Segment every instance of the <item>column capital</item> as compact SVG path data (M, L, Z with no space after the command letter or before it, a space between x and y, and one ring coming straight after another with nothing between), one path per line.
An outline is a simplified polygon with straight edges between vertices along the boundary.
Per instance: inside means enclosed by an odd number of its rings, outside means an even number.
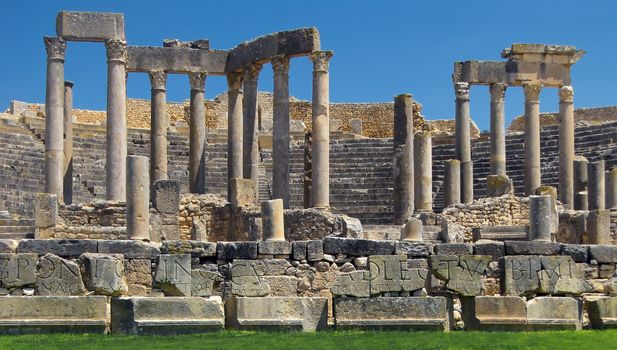
M151 89L154 90L166 90L167 73L164 71L159 70L155 71L150 71L148 72L149 78L151 85Z
M247 64L243 69L243 79L245 83L249 82L253 82L255 83L258 81L259 75L263 67L263 65L258 63Z
M127 51L126 49L127 45L125 40L110 39L105 41L106 52L107 56L108 62L117 61L117 62L126 63L127 57Z
M313 71L316 72L320 71L324 72L328 71L329 64L329 60L333 57L333 51L314 51L309 54L309 58L313 63Z
M572 86L561 86L559 90L560 103L573 103L573 90Z
M60 60L64 61L66 46L66 42L63 38L59 37L44 37L44 43L46 48L47 56L47 60Z
M458 100L469 100L469 83L465 82L458 82L454 84L455 93L457 101Z
M190 86L190 89L196 91L205 91L205 81L207 76L207 72L192 72L188 74Z
M273 70L275 75L288 75L289 69L290 58L287 56L283 55L279 55L272 58L271 62Z
M504 97L505 97L505 92L508 85L509 84L503 83L491 83L489 86L490 95L491 97L491 101L503 101Z
M242 81L243 73L232 72L227 74L227 79L228 89L232 91L237 91L241 90L242 86Z
M528 101L536 102L539 100L539 96L542 88L542 84L541 83L533 82L526 82L528 83L523 83L522 86L524 90L525 100Z

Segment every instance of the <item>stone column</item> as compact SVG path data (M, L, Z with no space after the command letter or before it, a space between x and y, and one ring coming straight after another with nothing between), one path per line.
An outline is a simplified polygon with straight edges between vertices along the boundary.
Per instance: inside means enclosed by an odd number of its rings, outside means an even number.
M605 177L606 175L606 209L617 209L617 167L606 172Z
M490 97L491 97L490 108L490 174L506 176L506 149L505 126L504 100L507 84L503 83L494 83L489 85Z
M232 178L243 178L243 167L242 169L243 155L242 145L243 139L243 123L242 106L243 102L242 83L242 74L238 73L229 73L227 76L228 90L228 150L227 154L228 166L228 199L231 199L230 183Z
M415 209L418 211L432 211L432 138L429 132L417 132L414 137L414 188L414 199Z
M611 223L610 216L610 211L600 209L602 210L593 210L588 213L587 222L588 242L585 243L593 244L608 245L611 245L610 230Z
M127 234L129 239L140 240L150 240L149 227L149 215L150 190L149 167L148 157L131 155L126 158L128 172L126 182L127 195L126 206L126 212Z
M190 91L190 139L189 162L189 189L190 193L195 193L202 194L206 193L206 136L205 113L205 82L207 74L204 72L189 73Z
M551 218L552 220L551 209L552 201L550 195L531 195L529 198L529 239L533 241L551 241Z
M64 178L63 182L64 202L67 204L72 204L73 198L73 83L69 81L64 81L64 145L63 143L64 150L64 172L63 176Z
M254 180L256 198L258 198L259 170L259 158L258 120L257 116L258 102L258 80L259 74L262 68L262 64L253 64L246 66L243 72L243 152L243 174L244 178Z
M560 120L559 131L559 198L562 203L572 208L574 201L573 158L574 160L574 118L573 95L573 90L571 86L562 86L559 91L560 100L559 111Z
M333 55L333 51L316 51L311 53L310 58L313 63L312 112L312 174L311 203L313 208L318 208L322 209L329 208L329 144L330 140L329 97L329 61Z
M581 156L575 156L573 160L573 178L574 198L573 205L575 210L588 210L588 192L587 194L588 186L588 161L585 157Z
M412 96L408 94L402 94L394 97L394 143L393 177L394 181L393 201L394 225L402 225L413 215L414 209L414 137L413 114L413 103Z
M401 230L401 241L423 241L423 230L422 221L416 218L410 218L408 222L406 222Z
M588 164L588 210L592 210L605 209L605 164L604 159L596 162Z
M126 198L126 186L127 129L126 106L126 42L121 40L107 40L105 43L108 62L107 93L107 128L106 151L106 198L109 200L124 201Z
M540 120L539 97L541 91L542 85L538 83L527 83L523 85L525 98L525 194L530 196L541 184L541 169L540 146Z
M167 73L163 71L151 71L149 74L151 85L151 134L150 157L150 176L152 183L160 180L164 180L168 179L167 158L167 138L168 118L166 110L166 87Z
M284 220L283 201L280 199L275 199L262 202L261 208L262 214L263 236L265 241L278 240L285 241L284 226Z
M460 161L455 159L450 159L445 162L444 192L444 207L447 207L451 205L460 204Z
M47 57L46 87L45 112L45 192L57 195L58 200L62 203L63 189L64 160L63 147L64 91L64 58L66 47L66 43L61 37L45 37L44 42L46 47Z
M273 116L273 150L272 155L273 161L272 178L272 195L274 199L282 199L285 208L289 208L290 195L289 186L290 136L289 90L288 86L289 74L289 57L285 56L278 56L272 59L272 66L274 73Z
M470 131L469 96L469 84L463 82L455 83L456 104L455 123L455 147L456 159L460 160L461 194L461 200L464 204L473 202L473 166L471 158L471 135Z

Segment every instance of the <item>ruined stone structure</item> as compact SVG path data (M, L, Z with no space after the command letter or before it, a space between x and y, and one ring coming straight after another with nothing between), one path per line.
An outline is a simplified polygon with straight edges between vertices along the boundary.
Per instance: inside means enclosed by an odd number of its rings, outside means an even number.
M89 332L124 334L176 334L232 329L289 329L313 331L331 328L466 330L522 330L604 328L617 326L617 143L614 139L617 123L575 128L569 68L583 53L569 46L515 44L503 53L506 62L463 61L455 65L456 120L454 140L440 133L440 123L425 122L411 94L396 95L393 103L371 108L391 111L392 139L363 138L365 119L344 117L354 134L332 127L329 97L329 51L322 51L315 27L265 35L227 50L211 50L209 40L165 41L161 47L134 47L126 44L122 14L62 12L57 17L57 37L47 37L47 85L44 118L14 104L10 114L0 114L0 141L8 150L0 154L1 174L0 254L0 333ZM72 92L80 87L64 80L64 51L69 40L105 42L108 59L108 104L106 125L74 123ZM148 129L127 128L126 72L148 73L151 84ZM475 84L489 85L491 96L491 137L476 135L469 113L469 86ZM313 65L313 101L290 100L288 85L290 58L307 55ZM505 134L503 97L506 86L524 86L526 99L525 135ZM212 74L226 77L225 131L217 131L209 113L216 109L204 99L205 81ZM542 86L560 87L560 127L540 128L538 101ZM272 127L262 128L257 76L264 63L273 64ZM191 94L184 125L184 107L166 102L167 74L188 74ZM291 127L295 107L310 129Z

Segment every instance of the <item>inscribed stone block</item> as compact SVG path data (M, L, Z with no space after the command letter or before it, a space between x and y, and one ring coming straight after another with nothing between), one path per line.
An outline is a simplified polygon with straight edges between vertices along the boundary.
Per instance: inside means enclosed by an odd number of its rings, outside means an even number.
M370 276L370 289L372 295L378 295L382 293L393 292L412 292L424 288L426 284L426 280L429 270L416 268L409 268L406 255L374 255L369 257L368 261Z
M191 295L198 297L207 297L212 296L214 292L218 286L223 280L222 276L216 272L207 271L203 269L192 269L191 272L191 280L192 290Z
M175 296L191 296L191 282L192 278L191 273L191 256L188 254L160 254L157 268L154 279L154 286L160 288L166 295Z
M84 295L86 291L82 278L78 264L74 262L52 254L47 254L40 258L37 268L37 294L42 296L55 295Z
M237 259L232 262L231 272L232 280L232 294L239 296L266 296L270 291L270 287L266 281L262 277L265 273L265 264L259 260L245 260Z
M339 275L335 282L332 286L330 290L333 295L343 296L364 297L369 297L371 292L370 287L370 273L367 269L363 271L355 271Z
M473 296L480 295L485 288L482 280L492 256L480 255L463 255L459 256L449 255L437 255L431 257L430 262L431 270L436 278L446 281L445 287L463 296Z
M36 282L36 267L38 259L37 254L23 253L25 254L12 254L0 254L0 286L4 288L22 287L28 285L34 285Z
M124 272L124 261L123 256L119 254L115 255L110 255L86 253L81 258L84 269L83 276L86 288L91 291L95 291L95 294L102 295L116 296L128 294L128 287Z

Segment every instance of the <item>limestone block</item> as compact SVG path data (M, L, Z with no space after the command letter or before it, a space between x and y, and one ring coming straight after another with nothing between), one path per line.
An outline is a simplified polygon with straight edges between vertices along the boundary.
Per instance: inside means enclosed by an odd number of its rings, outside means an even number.
M56 194L41 193L37 193L34 198L33 204L34 208L34 220L36 228L44 229L53 227L56 225L58 217L58 200Z
M594 210L589 212L587 219L587 224L588 242L591 244L602 244L607 245L611 243L611 232L610 228L611 224L610 211L608 210Z
M571 257L575 262L580 263L587 263L589 256L589 245L573 244L563 244L562 247L561 255L567 255Z
M292 244L292 249L293 259L299 261L303 260L307 260L308 256L307 253L308 241L293 241Z
M200 333L209 331L222 330L224 326L224 309L222 301L219 297L206 298L192 297L122 297L112 299L111 306L111 332L117 334L134 334L138 335L149 334L179 334Z
M287 270L292 267L291 263L285 259L262 259L260 260L263 264L264 270L264 275L269 276L274 276L285 275Z
M118 254L110 255L86 253L81 258L83 268L82 273L84 282L87 289L99 295L119 296L128 294L128 287L124 273L124 260L122 255Z
M617 263L617 246L611 245L589 245L590 259L595 259L599 263Z
M105 333L107 320L107 298L102 296L13 296L0 298L0 334L49 333L53 332L64 333Z
M231 197L230 201L233 208L244 207L252 207L256 206L257 202L256 194L255 189L255 183L252 179L235 178L230 179L230 189Z
M350 238L360 238L363 233L363 228L360 220L346 215L340 215L339 218L341 220L343 229L343 236Z
M0 253L15 253L18 245L18 241L17 240L9 239L0 239Z
M444 255L468 255L473 253L473 245L466 243L439 243L435 245L435 254Z
M149 294L152 287L152 262L148 259L127 259L125 262L125 275L128 286L129 295L134 296L143 296Z
M197 258L216 257L216 243L207 242L191 240L188 241L184 240L167 240L162 243L160 250L162 254L190 254L192 258Z
M265 264L259 260L248 260L236 259L232 262L231 271L231 276L232 294L239 296L264 296L268 295L270 291L270 287L266 281L262 278L265 273Z
M480 240L475 242L473 247L475 255L490 255L493 260L497 260L505 255L505 247L504 242L495 241L491 240Z
M86 291L82 278L78 264L72 261L61 258L53 254L45 254L38 262L36 277L37 294L42 296L59 295L84 295Z
M127 46L127 71L131 71L144 72L162 70L171 73L188 74L193 72L206 71L210 75L225 75L225 66L228 54L227 50L206 50L188 47L182 47L178 46L174 47L136 46Z
M157 211L161 213L174 215L177 219L179 210L180 194L180 183L176 180L158 180L154 182L153 187L152 205Z
M617 297L599 297L589 300L585 300L585 308L587 312L591 326L596 329L611 328L617 328Z
M430 257L430 262L431 272L439 279L446 281L445 287L457 293L462 296L473 296L480 295L485 288L482 280L492 256L478 255L463 255L459 256L451 255L436 255Z
M582 327L581 313L582 305L579 299L568 297L537 297L527 302L527 317L529 330L561 329L580 330Z
M593 290L591 284L584 280L584 272L578 268L570 256L506 256L504 259L504 270L502 280L503 290L503 294L520 296L537 294L539 293L557 295L576 295Z
M406 255L374 255L369 257L368 261L370 276L370 289L372 295L378 295L382 293L395 292L413 292L425 287L428 274L428 269L409 268Z
M337 298L334 302L334 315L337 329L361 328L366 329L386 329L390 328L401 329L413 329L450 331L450 311L446 297L378 297L376 298Z
M217 242L217 259L222 260L230 261L236 259L256 259L258 254L258 242L252 241L248 242Z
M58 15L56 21L56 31L58 36L62 37L66 40L81 41L89 41L100 42L110 39L125 40L124 25L124 18L122 14L118 13L88 12L77 12L61 11Z
M298 297L298 278L295 276L263 276L262 278L264 282L268 284L270 288L269 296L290 297Z
M309 261L318 261L323 259L324 257L324 245L322 240L312 240L307 242L307 256Z
M504 195L508 195L513 193L513 188L511 179L505 175L487 175L487 187L486 189L487 197L499 197Z
M355 271L339 275L335 282L330 289L331 293L336 296L370 297L370 271L366 270L361 271Z
M248 297L234 297L227 300L225 307L226 325L232 328L246 330L252 330L271 329L282 330L286 329L308 331L322 330L327 328L327 305L328 299L324 297L264 297L260 298Z
M265 255L290 255L292 252L292 243L287 241L269 240L271 241L258 241L258 254Z
M500 330L504 331L525 330L527 325L527 305L523 298L516 296L477 296L473 297L461 298L462 306L462 318L464 322L465 330Z
M409 258L426 258L434 252L434 245L430 243L424 242L400 241L395 243L395 254L399 255L404 254Z
M208 223L206 219L202 216L194 217L193 216L193 220L191 228L191 240L198 241L208 241L208 236L209 232Z
M21 287L29 285L33 285L37 282L36 275L36 269L38 258L37 254L26 253L22 254L4 253L0 253L0 287L7 288L12 288Z
M85 253L98 253L98 248L97 241L93 240L71 240L52 239L48 240L20 240L17 249L17 253L36 253L39 255L43 255L49 253L64 257L78 257Z
M472 233L472 238L474 242L481 240L508 241L514 241L512 240L521 241L528 241L528 226L485 226L483 227L477 227L473 228Z
M365 239L343 238L327 236L323 241L325 253L334 255L339 254L345 254L351 256L387 255L393 254L395 249L395 241L387 241L369 240Z
M191 295L197 297L207 297L212 296L214 291L216 290L218 286L223 280L223 278L220 273L208 271L204 269L192 269L191 272Z
M102 241L98 241L98 252L106 254L122 254L127 259L146 259L155 260L160 253L160 250L156 244L148 242L133 240L104 240Z
M561 244L557 243L540 241L506 241L505 243L506 255L558 255L561 250Z
M187 254L160 254L157 269L154 278L154 286L160 288L166 295L175 296L191 296L191 282L192 278L191 271L191 256Z

